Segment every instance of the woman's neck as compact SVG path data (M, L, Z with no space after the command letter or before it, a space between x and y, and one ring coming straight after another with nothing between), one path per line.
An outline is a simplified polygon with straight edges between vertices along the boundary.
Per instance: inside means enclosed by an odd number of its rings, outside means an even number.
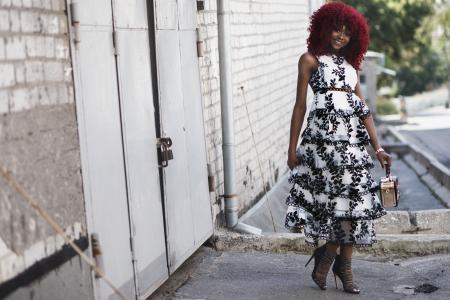
M343 56L342 49L337 50L331 47L329 47L328 52L330 55Z

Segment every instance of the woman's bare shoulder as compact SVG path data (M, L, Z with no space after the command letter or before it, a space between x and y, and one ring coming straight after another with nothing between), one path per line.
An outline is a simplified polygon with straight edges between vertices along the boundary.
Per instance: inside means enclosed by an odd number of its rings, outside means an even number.
M318 62L317 57L310 53L310 52L306 52L302 54L299 59L299 67L304 67L308 69L313 70L317 68L319 63Z

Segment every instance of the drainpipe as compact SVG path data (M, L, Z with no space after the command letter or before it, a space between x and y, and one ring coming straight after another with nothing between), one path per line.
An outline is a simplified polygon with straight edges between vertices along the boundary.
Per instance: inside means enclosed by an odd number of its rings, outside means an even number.
M230 35L230 17L229 0L217 0L218 39L219 55L220 79L221 110L222 130L223 167L224 171L224 192L226 223L229 228L234 227L238 222L238 210L239 204L236 190L235 163L234 119L233 112L232 70L231 69L232 61L231 56Z

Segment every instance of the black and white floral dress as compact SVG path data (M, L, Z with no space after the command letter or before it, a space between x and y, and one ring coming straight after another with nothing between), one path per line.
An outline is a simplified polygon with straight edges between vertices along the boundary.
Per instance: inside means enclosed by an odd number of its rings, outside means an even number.
M376 242L373 220L386 214L377 195L379 186L372 176L370 169L374 167L374 163L365 146L370 140L362 119L370 113L368 106L353 92L357 82L357 72L344 58L333 54L318 56L319 67L312 75L309 83L314 92L313 102L307 120L307 125L301 136L301 143L296 152L301 163L289 173L289 181L292 185L286 201L288 207L285 220L285 227L291 229L303 227L307 243L317 245L320 239L359 246L366 246ZM329 87L345 89L351 91L335 91Z

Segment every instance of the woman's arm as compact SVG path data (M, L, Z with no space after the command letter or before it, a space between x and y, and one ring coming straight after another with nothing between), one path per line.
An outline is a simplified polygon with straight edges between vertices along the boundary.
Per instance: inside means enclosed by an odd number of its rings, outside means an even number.
M375 151L381 148L377 135L372 115L370 114L366 116L365 116L363 120L363 123L366 128L370 138L370 142L372 146ZM384 162L386 161L389 168L391 166L392 162L392 157L387 153L384 150L377 153L376 154L382 168L384 168ZM364 102L363 98L359 81L359 75L358 77L358 81L355 88L355 92L358 97Z
M296 153L296 149L301 129L306 111L306 100L308 85L312 72L318 67L318 63L315 57L309 53L304 53L300 58L298 64L298 72L297 89L296 100L292 114L290 130L290 139L288 153L288 159L287 163L291 171L299 162Z

